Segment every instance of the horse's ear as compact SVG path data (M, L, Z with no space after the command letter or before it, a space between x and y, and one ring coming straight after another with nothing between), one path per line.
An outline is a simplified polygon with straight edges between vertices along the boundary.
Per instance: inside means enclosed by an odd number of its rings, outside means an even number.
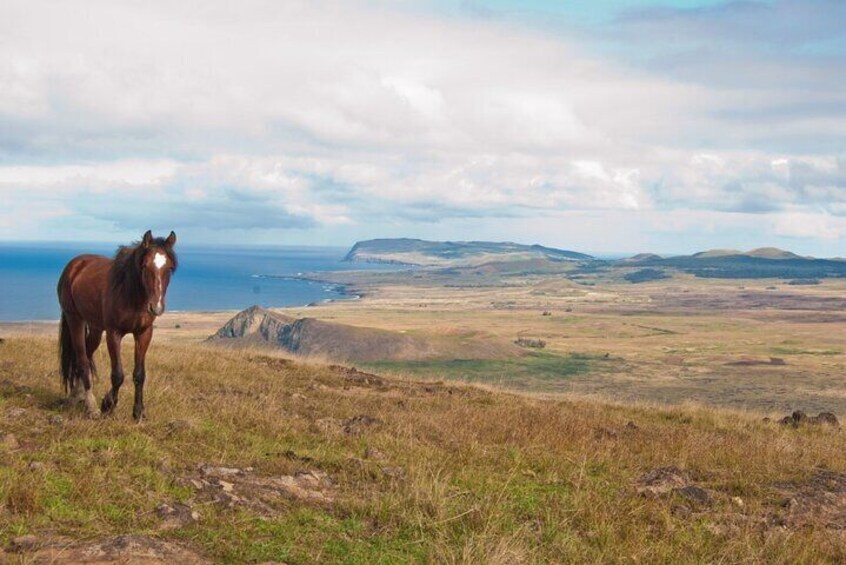
M152 240L152 235L151 230L147 230L144 235L142 239L142 244L145 248L148 247Z
M165 242L168 247L173 247L176 242L177 238L175 232L171 231Z

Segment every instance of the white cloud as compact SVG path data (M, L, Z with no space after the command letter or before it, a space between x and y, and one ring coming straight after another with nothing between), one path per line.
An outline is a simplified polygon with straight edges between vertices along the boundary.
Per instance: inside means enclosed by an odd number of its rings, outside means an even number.
M25 187L33 189L44 187L54 191L57 187L77 184L87 185L116 184L141 185L161 184L164 180L173 175L178 166L177 162L170 160L120 160L122 161L76 165L40 166L0 166L0 189L4 188Z
M379 222L433 222L445 218L531 218L569 213L693 210L743 213L842 214L846 203L846 158L841 154L771 149L742 116L765 99L790 104L803 95L783 87L718 88L650 68L639 70L587 52L574 37L543 34L495 20L448 18L404 10L404 6L354 2L208 2L192 6L163 2L128 3L99 0L78 4L9 0L0 9L0 197L19 220L6 216L0 227L0 237L13 237L23 230L33 238L57 216L128 231L146 225L154 202L166 202L169 212L163 221L197 227L223 213L225 229L315 228L337 226L378 226ZM839 123L836 109L827 115L773 118L766 135L786 139L811 132L818 120ZM773 233L787 233L792 219L768 224Z
M773 231L776 235L793 238L798 238L830 240L838 240L846 236L846 218L840 217L835 217L822 213L812 214L814 213L788 212L776 215L773 219Z

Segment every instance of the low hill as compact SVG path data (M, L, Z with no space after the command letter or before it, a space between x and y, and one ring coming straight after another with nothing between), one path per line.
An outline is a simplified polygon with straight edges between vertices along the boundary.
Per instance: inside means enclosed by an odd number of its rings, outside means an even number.
M335 323L312 318L293 318L255 305L237 314L207 340L211 343L234 346L261 346L277 348L299 356L344 361L368 362L373 361L430 359L444 356L459 355L463 358L492 357L519 353L513 346L470 339L442 339L437 336L417 334L408 334L380 329Z
M387 263L422 266L459 266L476 265L493 261L542 259L562 261L583 261L592 260L591 256L577 252L535 245L526 245L508 242L440 242L403 238L397 239L377 239L358 242L352 247L344 260L351 262L368 262Z
M760 248L754 249L745 253L747 256L781 260L784 259L802 259L802 257L792 252L772 247L764 247Z
M620 260L621 263L638 263L648 261L659 260L663 258L661 256L653 253L642 253L626 258Z
M701 259L710 258L720 257L735 256L740 256L745 254L741 251L732 249L713 249L709 250L695 253L691 256L694 258L703 258Z
M790 259L803 259L802 257L792 252L773 247L761 247L745 252L729 249L716 249L695 253L691 257L702 259L738 256L777 260Z
M837 428L794 418L785 425L762 422L759 416L692 407L673 408L612 404L577 398L540 399L454 384L391 379L343 368L297 363L253 351L153 343L147 363L147 420L139 426L131 420L132 386L125 386L114 416L94 422L62 401L53 339L8 337L0 345L0 503L0 562L255 563L268 561L294 563L772 563L841 562L846 548L846 436ZM102 377L94 386L99 399L107 386ZM107 366L105 352L99 352L100 367Z
M674 268L704 278L735 278L739 279L770 278L797 279L817 279L846 276L846 263L837 260L802 257L791 252L769 247L756 249L746 252L731 250L712 250L701 252L688 256L677 256L664 258L648 257L637 262L639 266ZM616 262L622 267L626 262Z

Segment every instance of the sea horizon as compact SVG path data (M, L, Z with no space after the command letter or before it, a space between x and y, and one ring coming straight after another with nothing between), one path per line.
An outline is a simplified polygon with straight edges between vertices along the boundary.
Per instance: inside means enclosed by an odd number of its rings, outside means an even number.
M167 297L167 312L184 312L240 310L256 304L269 308L305 306L332 300L355 299L340 285L302 278L304 274L350 270L386 270L398 267L342 262L348 250L344 247L322 246L246 244L226 245L177 245L180 266L171 283ZM77 254L90 253L112 257L119 244L104 242L17 242L0 241L0 322L27 322L56 321L60 315L55 286L66 263Z

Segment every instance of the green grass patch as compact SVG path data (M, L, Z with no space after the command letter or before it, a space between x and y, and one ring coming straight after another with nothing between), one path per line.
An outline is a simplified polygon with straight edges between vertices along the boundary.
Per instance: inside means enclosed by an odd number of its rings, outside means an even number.
M205 547L208 553L224 563L257 562L271 560L281 560L302 563L320 562L329 563L390 563L423 562L425 554L421 548L415 548L407 532L392 530L374 531L358 516L340 518L320 508L295 508L289 513L273 518L259 518L243 512L233 517L218 514L216 522L190 528L177 532L178 537L191 540Z
M834 356L843 354L843 350L833 349L824 349L806 348L782 346L771 347L771 352L774 354L787 355L803 355L826 356Z
M477 383L496 384L514 388L549 388L574 376L586 374L598 369L605 370L612 369L619 365L620 360L597 355L582 353L573 353L566 355L558 355L547 353L532 353L523 357L508 359L466 359L403 361L389 361L366 364L368 370L403 373L418 377L440 378Z

